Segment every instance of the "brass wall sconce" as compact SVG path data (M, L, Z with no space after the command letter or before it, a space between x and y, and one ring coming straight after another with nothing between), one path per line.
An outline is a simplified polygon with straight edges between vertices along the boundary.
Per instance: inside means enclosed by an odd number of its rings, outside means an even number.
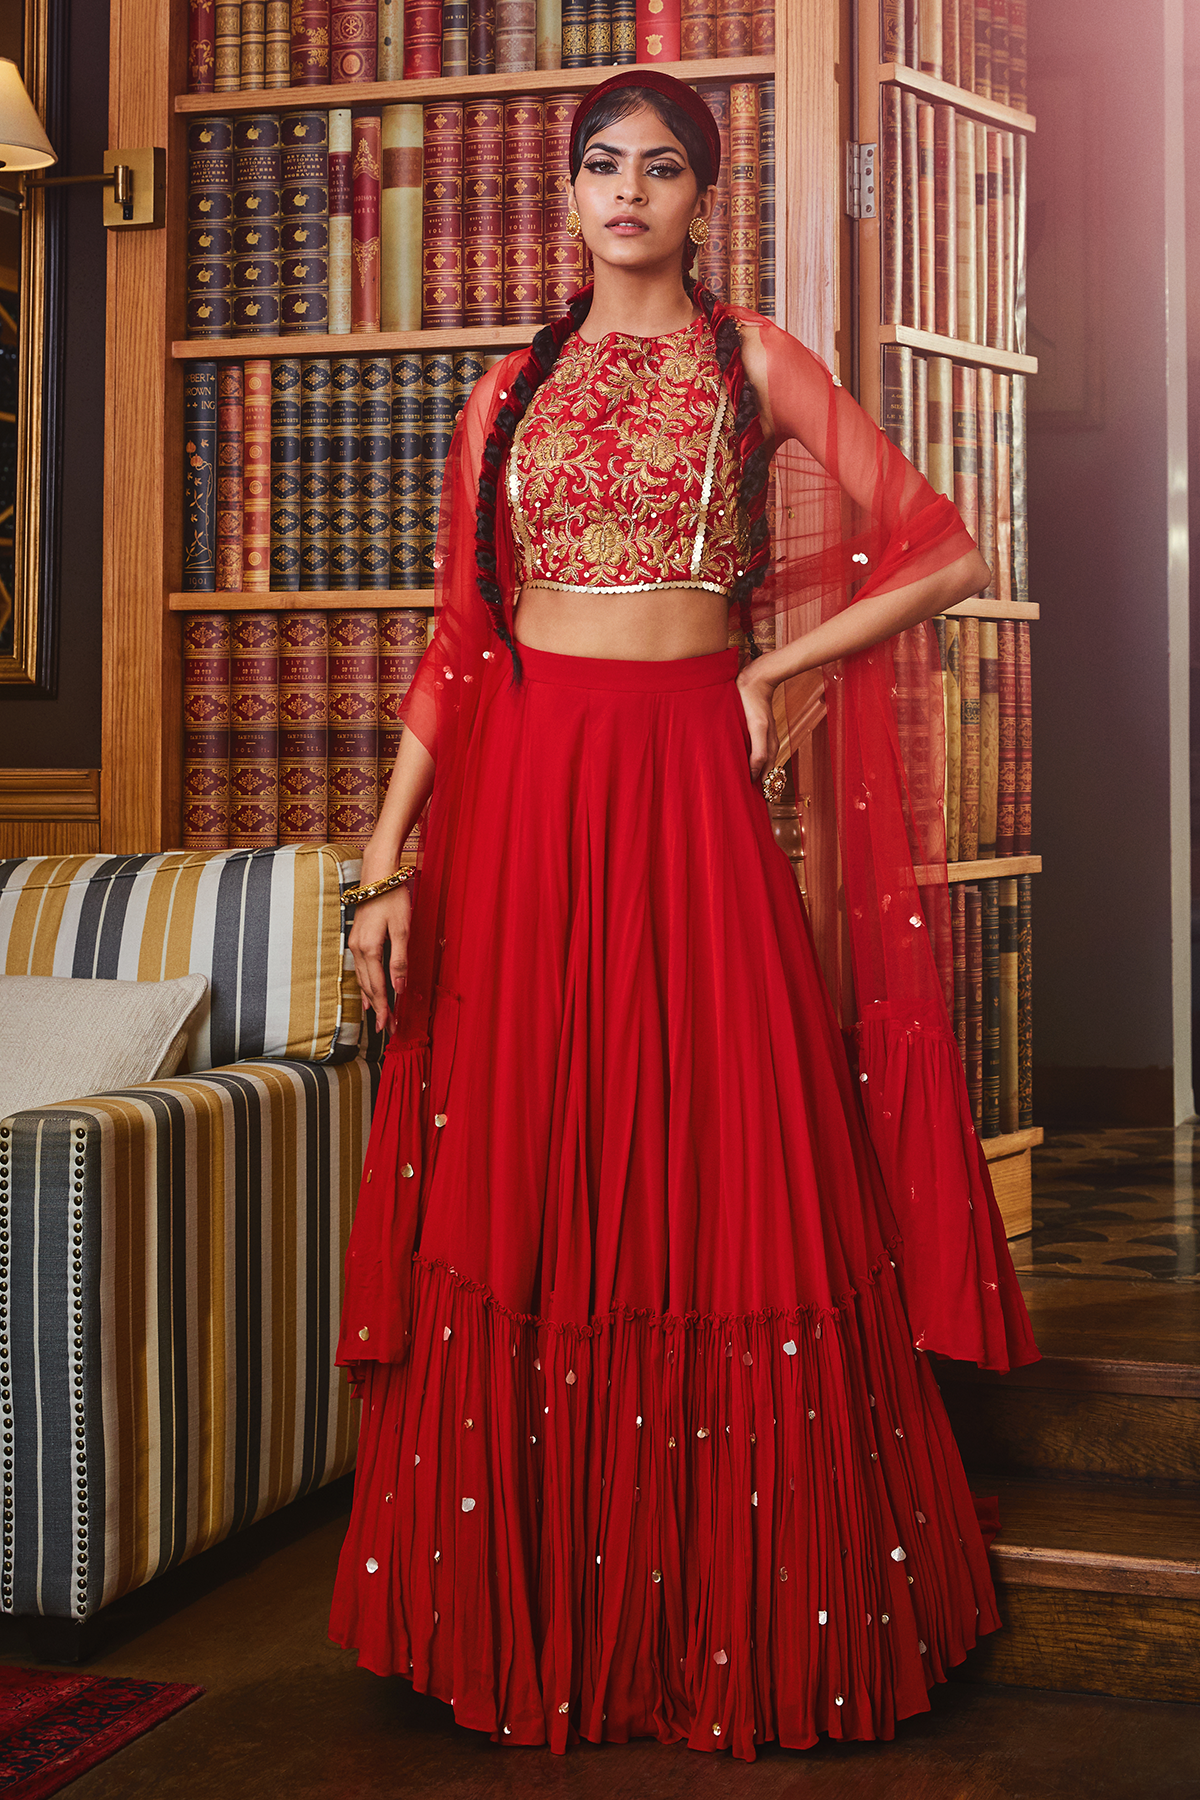
M103 224L110 229L157 228L165 224L165 150L151 147L104 152L104 174L63 177L32 176L26 172L50 166L58 160L27 92L15 62L0 57L0 172L20 175L21 191L0 190L0 208L17 214L25 210L32 190L91 183L112 190L104 195Z

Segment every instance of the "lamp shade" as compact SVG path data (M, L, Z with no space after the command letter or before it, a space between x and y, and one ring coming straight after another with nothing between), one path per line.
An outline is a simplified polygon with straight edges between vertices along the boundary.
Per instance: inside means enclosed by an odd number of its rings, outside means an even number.
M57 156L47 137L15 63L8 58L0 58L0 168L5 172L42 168L57 161Z

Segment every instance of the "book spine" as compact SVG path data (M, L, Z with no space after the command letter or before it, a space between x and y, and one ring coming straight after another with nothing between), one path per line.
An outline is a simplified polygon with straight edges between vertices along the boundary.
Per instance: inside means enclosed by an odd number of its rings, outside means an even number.
M188 179L186 252L186 329L190 339L228 335L232 322L233 190L233 121L220 117L200 117L190 121L187 128Z
M589 0L588 7L587 29L589 66L605 66L612 60L611 15L611 0Z
M183 590L187 592L212 593L216 584L216 473L217 467L218 363L204 359L186 364L184 375L184 495Z
M975 861L979 853L980 753L979 620L964 617L960 622L961 762L958 854L961 861Z
M329 580L331 488L330 479L331 369L329 358L308 357L302 362L301 426L301 490L300 589L307 591L326 591Z
M944 684L944 711L946 750L946 830L948 862L959 862L962 757L961 642L960 623L959 619L947 619L945 623L946 645Z
M469 73L470 0L443 0L441 70L442 76L448 78L461 78Z
M391 584L392 589L417 589L422 585L421 564L423 385L423 362L419 352L402 352L392 356L391 447Z
M328 331L329 223L328 113L318 111L285 113L281 121L281 324L283 332L324 333Z
M942 0L941 41L942 80L956 86L961 85L959 14L958 0Z
M241 86L241 0L215 0L214 15L214 93L237 92Z
M377 76L377 0L330 0L330 58L332 83L373 82Z
M421 104L407 103L385 106L382 111L380 217L381 274L380 323L383 331L421 329L422 197L424 116Z
M759 89L759 161L758 268L759 310L765 317L774 318L776 305L776 255L775 176L776 132L775 85L773 80L763 81Z
M956 1041L965 1072L967 1061L967 932L966 884L955 883L951 891L952 915L951 927L953 982L953 1025Z
M549 317L564 312L572 295L584 284L584 248L582 239L573 238L567 229L570 178L569 145L571 124L582 93L549 95L544 102L544 184L545 194L544 257L545 310Z
M433 558L436 545L442 481L454 423L454 364L451 354L433 353L423 358L422 478L421 565L424 586L433 586Z
M228 613L188 613L183 619L183 716L184 720L182 818L183 847L187 850L221 850L227 847L229 826L230 617Z
M954 503L972 537L978 539L978 485L976 371L973 367L955 364L953 368L953 431Z
M997 798L996 856L1005 857L1014 854L1015 810L1017 762L1016 681L1016 632L1013 620L1001 620L997 626L997 670L999 738Z
M561 68L580 68L589 66L587 36L588 0L561 0L561 23L562 39Z
M188 93L210 93L214 91L216 52L214 0L189 0L188 30Z
M900 213L902 240L902 323L920 329L920 166L918 104L915 94L905 92L901 99L902 169Z
M712 83L698 84L698 91L709 106L718 127L721 149L720 169L715 189L714 206L709 218L709 239L699 252L699 278L720 301L729 302L730 172L731 148L730 87Z
M730 90L730 298L732 304L757 310L759 169L758 164L759 119L758 114L758 88L754 82L732 84Z
M399 712L422 656L426 637L426 614L420 610L389 610L379 613L378 736L378 800L381 808L386 794L403 730ZM409 840L403 849L415 849L415 842Z
M908 460L913 460L913 412L912 351L904 346L887 344L883 348L881 425L886 435Z
M640 0L636 0L636 60L645 63L664 61L673 62L681 59L681 21L679 0Z
M544 278L543 257L544 208L544 182L543 103L534 95L512 96L504 105L504 319L506 324L540 323L543 315Z
M289 87L291 58L290 0L267 0L265 28L265 73L264 86L268 89L280 89Z
M928 429L928 479L936 491L953 500L955 488L954 372L950 359L945 357L929 357L928 361L928 396L927 407Z
M360 364L359 463L359 587L363 589L387 589L390 584L391 558L391 420L392 376L390 356L362 357Z
M1027 111L1027 0L1008 0L1008 105L1019 111Z
M377 81L401 81L404 77L404 0L377 0L377 24L376 33L377 55Z
M281 173L280 122L277 114L257 113L238 115L234 125L233 327L241 335L277 335L280 323Z
M880 19L880 60L885 63L904 65L906 58L905 7L904 0L881 0Z
M904 223L903 210L902 121L902 91L892 82L880 86L880 187L882 199L881 242L881 307L883 322L902 323L904 259L903 252Z
M300 586L301 482L301 364L299 358L283 357L272 361L271 446L270 586L273 590L298 591Z
M292 87L328 85L330 78L330 0L291 0L291 28L290 33L291 61L290 77Z
M975 238L976 220L975 197L975 136L972 121L957 115L955 122L956 210L955 276L956 280L957 336L972 342L978 342L977 301L977 267Z
M485 366L482 353L474 350L456 350L453 356L452 417L454 425L460 420L463 410L476 383L483 375Z
M1018 935L1018 1047L1017 1062L1018 1112L1017 1129L1026 1130L1033 1126L1032 1075L1033 1071L1032 970L1032 913L1033 881L1030 875L1017 877Z
M987 128L980 123L973 127L975 139L975 234L976 256L976 343L987 344L987 308L989 253L989 216L987 186Z
M935 160L935 107L925 103L918 103L918 242L919 246L918 293L920 328L931 332L936 330L936 310L937 250Z
M1002 1133L1015 1132L1019 1127L1019 1050L1020 1032L1019 1009L1019 932L1017 879L1012 878L998 881L999 1039L999 1064L998 1127Z
M359 582L359 436L361 381L358 358L341 356L331 359L330 482L329 586L335 590L357 589Z
M959 85L970 92L975 88L975 0L956 0L958 12L959 54Z
M423 79L441 77L442 5L440 0L404 0L404 79Z
M328 305L330 334L348 334L351 329L351 286L353 219L352 144L352 116L350 108L336 108L329 112L329 132Z
M980 759L980 787L978 856L982 859L995 857L997 853L997 826L999 763L998 635L996 621L980 620L979 625Z
M918 21L918 46L920 59L919 66L924 73L940 79L942 75L942 22L943 0L919 0L917 11Z
M473 74L491 74L495 72L495 0L470 0L468 31L468 73Z
M681 38L681 60L706 60L717 56L716 0L680 0Z
M1011 377L997 372L993 377L994 393L996 512L996 586L998 600L1006 605L1013 600L1012 561L1011 410Z
M541 70L556 70L562 67L562 0L536 0L536 69Z
M284 614L280 622L279 719L279 811L278 840L280 844L324 843L328 836L328 619L323 612L296 612Z
M242 0L241 13L240 84L242 92L260 90L265 86L265 0Z
M742 57L750 53L751 42L750 8L747 0L716 0L717 57L722 58Z
M992 99L991 62L991 22L992 0L975 0L974 11L975 74L974 92L983 99Z
M243 365L236 360L218 364L217 403L217 465L216 590L235 592L242 590L243 530Z
M424 107L423 192L423 258L422 321L424 327L455 327L463 324L462 217L464 108L462 102L446 102Z
M381 114L363 115L355 114L352 124L352 223L351 332L376 332L380 326L380 264Z
M1023 355L1027 350L1027 237L1028 141L1024 133L1015 133L1014 138L1014 270L1013 295L1014 319L1014 349Z
M243 364L243 592L268 592L270 587L271 511L271 362L265 359L256 359Z
M934 108L934 307L935 327L938 333L954 338L959 336L957 309L957 208L956 117L953 106L939 105Z
M1004 276L1003 261L1004 227L1000 133L987 130L987 177L988 260L986 298L987 344L994 348L1003 348L1003 288Z
M992 1137L1000 1132L1000 1068L1001 1046L999 904L998 880L981 882L982 910L982 967L983 989L983 1099L981 1136Z
M637 0L610 0L610 25L612 61L616 66L627 66L637 62Z
M751 0L751 50L754 55L773 55L776 47L775 34L775 0Z
M977 1131L981 1131L983 1123L983 1051L984 1017L982 897L979 886L969 886L966 891L967 929L967 1084L973 1120Z
M1026 457L1026 376L1013 374L1010 381L1010 452L1012 493L1011 504L1012 526L1013 600L1026 603L1029 597L1028 578L1027 466Z
M938 649L940 689L941 693L943 727L942 742L944 751L946 740L947 661L948 644L947 639L947 619L943 616L935 616L932 623ZM948 793L949 775L948 762L943 754L943 779L942 812L943 837L945 841L948 828Z
M984 594L993 598L997 597L996 552L995 382L994 371L980 367L976 375L978 425L977 432L979 480L979 529L977 541L981 554L993 573Z
M495 67L497 73L531 72L536 66L536 0L495 0Z
M490 326L503 324L503 201L504 159L503 102L488 97L469 103L464 110L463 247L464 285L464 323L469 326ZM548 115L553 102L547 101L546 108Z
M1027 620L1016 621L1017 758L1017 774L1014 831L1014 850L1017 855L1031 854L1032 839L1031 820L1032 786L1032 726L1030 628Z
M920 472L929 480L929 359L922 355L913 354L913 462Z
M991 85L991 100L1007 106L1009 91L1009 63L1008 0L991 0L990 7Z
M362 847L372 832L377 814L378 752L377 694L379 650L377 613L348 610L333 612L329 618L329 840L343 847Z
M277 615L270 612L245 612L234 615L231 649L230 728L230 848L272 848L277 842L278 812L278 662L279 648Z
M997 133L1000 147L1002 221L1003 237L1001 255L1002 270L1001 317L1002 346L1012 352L1016 347L1016 230L1014 147L1014 134L1010 132Z

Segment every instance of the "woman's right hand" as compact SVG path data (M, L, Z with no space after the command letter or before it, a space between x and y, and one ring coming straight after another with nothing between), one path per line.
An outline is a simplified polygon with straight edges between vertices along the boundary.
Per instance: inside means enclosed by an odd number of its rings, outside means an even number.
M370 1010L381 1033L393 1031L396 1024L396 1006L406 987L408 946L413 900L410 883L406 883L356 907L348 940L365 1009ZM387 982L390 978L393 1000L389 1005Z

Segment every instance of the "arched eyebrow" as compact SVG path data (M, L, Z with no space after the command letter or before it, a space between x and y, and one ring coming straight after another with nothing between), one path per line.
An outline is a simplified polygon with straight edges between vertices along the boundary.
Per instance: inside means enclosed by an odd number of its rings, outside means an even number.
M646 161L665 154L673 154L686 161L685 153L677 146L672 144L649 149L639 153ZM622 156L629 152L621 147L592 140L587 146L584 155L594 150L599 150L613 156Z

